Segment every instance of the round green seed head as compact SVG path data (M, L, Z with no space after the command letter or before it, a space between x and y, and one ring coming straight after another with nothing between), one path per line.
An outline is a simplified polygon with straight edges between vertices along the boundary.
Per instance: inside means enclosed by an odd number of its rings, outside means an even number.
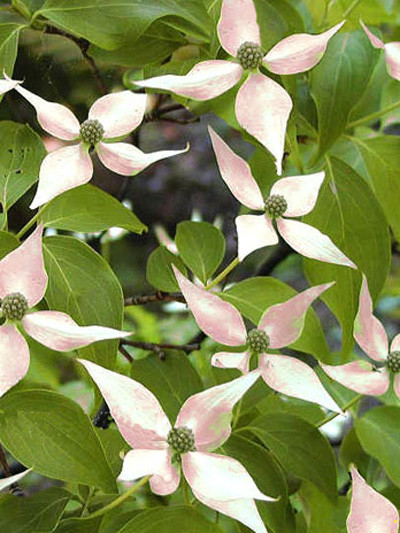
M264 353L269 347L270 343L270 339L266 332L262 330L258 329L253 329L248 333L247 340L247 346L253 353L258 354Z
M264 203L266 212L269 218L274 218L272 219L280 218L284 214L287 209L288 205L286 199L281 195L271 195L266 199Z
M258 44L251 42L245 41L239 48L237 52L237 58L239 62L243 69L254 69L260 67L262 63L263 57L263 53L261 48Z
M24 316L28 308L28 304L27 300L23 294L19 293L10 293L3 298L1 302L1 307L3 315L6 319L12 320L14 321L21 320Z
M194 434L192 430L187 427L180 427L176 428L172 428L169 433L167 439L168 443L177 454L182 454L186 453L190 451L196 451L195 444Z
M400 371L400 351L395 351L391 353L387 357L386 361L386 365L389 370L394 373L399 373Z
M91 146L95 145L103 139L104 133L104 128L98 120L94 120L88 119L81 125L80 130L80 137L84 143Z

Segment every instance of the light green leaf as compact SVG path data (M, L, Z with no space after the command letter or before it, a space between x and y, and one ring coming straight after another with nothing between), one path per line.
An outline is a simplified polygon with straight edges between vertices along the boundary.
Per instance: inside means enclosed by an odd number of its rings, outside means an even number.
M29 497L21 498L10 495L5 495L0 498L0 530L15 533L29 533L36 532L45 533L53 531L57 524L68 502L72 495L66 490L59 488L51 488L37 493Z
M135 214L125 207L113 197L100 189L91 185L85 185L68 191L52 200L47 207L41 218L45 226L60 229L79 232L99 232L114 226L126 229L132 232L140 234L148 228L142 224Z
M361 277L360 272L364 272L367 276L369 289L374 300L383 287L390 265L390 241L388 227L382 209L363 179L350 167L332 156L328 161L326 177L316 206L310 214L304 217L304 221L329 236L339 249L349 257L358 266L359 272L349 268L305 258L304 262L306 275L312 285L335 281L335 285L321 297L340 321L343 329L343 352L348 355L353 345L352 331L355 315L357 311Z
M0 399L0 439L9 452L21 463L48 477L66 481L99 487L105 492L115 491L115 479L106 460L106 456L87 416L76 403L60 394L43 390L30 390L8 394Z
M255 277L250 279L239 282L229 289L220 294L221 298L231 303L247 318L257 325L264 312L271 306L286 300L296 295L296 291L282 281L269 277ZM314 311L311 308L307 313L305 320L303 332L298 340L291 345L295 349L312 354L318 359L327 362L330 360L330 354L321 325Z
M6 255L19 246L19 242L17 238L12 234L4 231L0 231L0 259L1 259Z
M19 34L24 25L22 24L11 22L6 22L1 24L0 25L0 69L1 77L3 77L2 73L5 71L11 78L12 76L17 55ZM0 95L0 102L3 97L3 95Z
M383 406L372 409L355 421L355 427L358 439L366 452L374 457L381 463L389 477L397 486L400 486L400 464L398 460L400 452L400 408L393 406Z
M178 223L175 240L180 256L186 265L200 280L205 285L220 265L225 253L225 239L221 232L211 224L204 222L199 222L186 221Z
M45 297L50 309L64 312L68 314L80 325L100 325L121 329L123 313L123 301L122 290L118 280L105 260L95 252L86 244L72 237L60 236L44 238L44 251L45 267L48 274L49 280ZM112 369L114 364L119 340L108 340L95 343L79 350L80 356Z
M319 490L313 485L307 481L302 484L300 491L301 500L306 502L307 509L309 514L309 521L307 533L320 533L324 531L327 533L343 533L346 529L346 520L349 513L349 503L348 499L342 496L334 503L330 500Z
M0 200L4 210L8 210L38 179L40 165L42 160L46 153L42 142L39 136L28 126L8 121L2 121L0 124L0 137L1 141L0 160Z
M144 358L136 361L132 366L131 377L144 385L157 397L170 420L172 424L174 424L178 413L183 404L188 397L199 392L203 389L201 379L184 352L173 350L167 350L165 360L161 360L157 355L151 354Z
M185 276L187 272L185 267L180 258L170 252L163 246L158 246L151 254L148 259L146 273L147 281L156 288L166 292L179 290L175 275L172 269L172 265L175 265Z

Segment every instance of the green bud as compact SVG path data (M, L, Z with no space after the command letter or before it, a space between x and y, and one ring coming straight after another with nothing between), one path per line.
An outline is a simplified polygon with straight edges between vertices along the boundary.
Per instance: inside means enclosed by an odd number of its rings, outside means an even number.
M239 48L237 52L237 58L239 62L243 69L255 69L261 66L263 58L263 53L261 48L258 44L251 42L245 41Z
M28 308L28 304L27 300L23 294L19 293L10 293L3 298L1 302L1 307L4 318L14 321L21 320L24 316Z
M167 438L167 442L176 453L177 454L182 454L186 453L190 451L196 451L195 444L194 433L190 428L186 427L179 427L177 428L172 428L169 433Z
M257 354L261 354L265 352L269 347L270 343L270 339L266 332L262 330L258 329L253 329L248 333L247 340L247 346L253 353Z
M286 211L288 206L285 198L281 195L271 195L264 202L266 213L268 217L273 219L280 218Z
M104 135L104 128L98 120L94 120L88 119L81 125L80 130L80 137L84 143L93 146L102 140Z
M400 351L395 351L391 353L387 357L386 361L386 365L389 370L394 373L399 373L400 371Z

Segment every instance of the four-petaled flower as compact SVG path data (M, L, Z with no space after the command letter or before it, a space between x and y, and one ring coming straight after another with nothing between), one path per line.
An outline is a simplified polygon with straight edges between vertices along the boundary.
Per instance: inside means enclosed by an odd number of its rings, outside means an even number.
M44 268L42 248L42 226L39 226L17 249L11 252L0 261L0 284L1 312L5 322L0 327L0 397L25 376L29 368L30 356L28 344L17 328L17 322L21 323L27 334L42 344L56 351L68 351L88 345L96 341L128 336L132 333L101 326L91 326L81 327L67 314L56 311L50 311L26 312L41 301L45 293L47 282L47 275Z
M388 339L382 324L372 313L372 302L366 278L364 274L360 294L359 307L354 324L354 336L357 342L366 354L374 360L385 365L378 368L364 360L354 361L343 365L333 366L321 364L322 368L330 377L348 388L361 394L372 395L382 395L388 390L390 382L390 375L394 374L394 391L400 399L400 334L395 336L389 348Z
M99 388L123 437L133 449L125 455L119 480L133 480L151 474L150 485L153 492L160 495L172 494L179 486L181 469L196 498L204 504L241 522L257 533L267 533L253 499L268 501L275 500L261 493L242 464L230 457L210 452L220 446L228 439L231 432L230 420L233 407L258 378L257 370L224 384L210 388L187 399L180 411L173 427L155 396L143 385L129 378L106 369L88 361L80 360Z
M44 130L57 138L68 141L80 140L79 144L63 147L48 154L44 159L40 168L38 189L30 207L34 209L66 191L89 182L93 174L93 166L89 151L93 146L102 162L107 168L119 174L133 176L154 162L183 153L187 150L167 150L150 153L145 153L131 144L116 141L133 131L142 122L145 112L147 95L135 94L130 91L124 91L105 95L94 102L89 111L88 118L81 126L74 114L66 107L60 104L47 101L15 83L14 88L36 109L38 121ZM9 84L13 81L8 78Z
M184 276L177 268L173 267L180 288L188 306L201 330L217 342L229 346L247 346L242 353L220 352L212 357L212 365L227 368L237 368L244 373L248 372L250 358L252 354L259 356L259 364L258 369L262 377L269 387L283 394L319 404L331 410L340 411L340 409L324 389L313 369L298 359L284 355L268 353L268 349L278 349L291 344L299 338L303 328L305 315L314 300L330 287L332 283L316 286L306 290L283 303L272 306L262 316L257 328L247 333L242 316L234 306L201 287L197 287Z
M385 497L371 488L357 471L353 465L351 469L352 485L352 492L350 513L346 522L348 533L398 533L399 521L399 514L395 506Z
M278 236L273 224L274 220L280 234L291 247L303 256L331 263L357 268L355 264L342 253L328 237L315 228L292 218L305 215L313 209L316 203L320 187L324 179L324 172L301 176L292 176L279 179L272 187L268 198L264 198L247 162L232 151L229 146L209 127L210 136L220 172L223 179L233 194L242 204L251 209L264 211L263 215L241 215L236 218L236 223L238 234L238 254L240 261L256 249L278 243Z
M383 49L385 54L386 64L388 72L393 78L400 81L400 41L395 42L385 43L371 32L361 20L362 26L368 37L371 43L375 48L379 49Z
M344 21L320 35L294 34L280 41L264 56L261 46L260 31L257 21L257 16L253 0L223 0L221 14L217 29L220 42L225 51L236 60L209 60L199 63L185 76L167 75L134 82L137 86L166 90L197 100L208 100L216 97L236 85L246 72L246 78L236 95L235 112L239 124L269 150L275 158L278 174L281 174L287 121L292 108L292 101L288 93L277 83L259 72L261 65L274 74L289 75L307 71L315 66L323 56L329 40L343 25Z

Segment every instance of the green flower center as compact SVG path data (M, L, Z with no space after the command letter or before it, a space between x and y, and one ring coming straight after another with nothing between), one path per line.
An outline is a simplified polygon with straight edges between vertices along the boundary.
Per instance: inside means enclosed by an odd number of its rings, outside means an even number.
M391 353L387 357L386 361L386 365L389 370L394 373L399 373L400 371L400 351L395 351Z
M1 307L3 315L6 319L16 321L21 320L24 316L28 308L28 302L26 298L23 294L19 293L10 293L4 297L1 301Z
M104 128L98 120L94 120L88 119L81 125L80 130L80 137L84 143L93 146L102 140L104 135Z
M170 445L177 454L182 454L186 453L190 451L196 451L195 444L195 440L193 431L187 427L179 427L177 428L172 428L169 433L167 439L168 444Z
M266 213L268 217L273 219L280 218L284 214L287 209L288 205L286 199L281 195L271 195L264 202Z
M270 343L270 339L266 332L262 330L258 329L253 329L248 333L247 340L247 346L253 353L258 354L264 353L269 347Z
M245 41L239 48L237 52L237 58L239 62L243 69L254 69L260 67L262 63L263 57L263 53L261 48L258 44L251 42Z

